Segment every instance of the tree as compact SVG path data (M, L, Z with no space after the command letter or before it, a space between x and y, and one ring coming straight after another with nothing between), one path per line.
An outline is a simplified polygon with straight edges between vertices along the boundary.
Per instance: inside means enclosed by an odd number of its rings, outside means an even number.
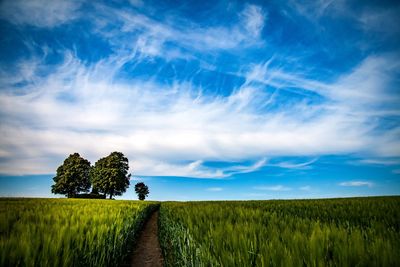
M64 194L69 198L74 196L80 192L88 192L90 187L90 178L89 176L91 167L89 161L81 157L78 153L74 153L64 160L63 164L57 168L57 172L55 177L53 179L55 183L52 187L51 191L55 194Z
M120 152L113 152L108 156L100 159L96 162L94 167L93 167L90 175L93 188L99 192L106 194L108 194L110 199L116 195L122 195L126 190L129 186L130 182L129 181L131 174L128 174L129 167L129 163L127 158Z
M149 192L148 186L143 183L144 182L140 182L135 185L135 192L137 193L139 200L143 200L148 196Z

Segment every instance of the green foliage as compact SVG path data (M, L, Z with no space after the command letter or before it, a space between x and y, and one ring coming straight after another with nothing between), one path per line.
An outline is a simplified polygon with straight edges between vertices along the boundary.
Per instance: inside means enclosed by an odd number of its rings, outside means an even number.
M160 210L160 241L163 251L166 266L324 266L400 266L400 197L383 197L379 198L354 198L350 199L258 201L163 203Z
M110 199L116 195L122 195L126 190L129 186L130 173L128 176L129 165L128 160L121 152L112 152L109 156L102 158L97 161L92 169L90 174L93 188L97 191L109 195Z
M59 194L63 194L69 197L72 197L76 194L80 192L88 192L90 187L90 180L89 176L90 170L90 162L82 157L77 153L73 153L67 158L62 165L57 168L57 174L53 179L55 183L52 187L52 193Z
M0 266L115 266L123 262L142 224L151 212L158 204L154 202L122 201L92 200L66 199L0 199Z
M137 193L139 200L143 200L148 196L149 192L148 186L143 183L144 182L140 182L135 185L135 192Z

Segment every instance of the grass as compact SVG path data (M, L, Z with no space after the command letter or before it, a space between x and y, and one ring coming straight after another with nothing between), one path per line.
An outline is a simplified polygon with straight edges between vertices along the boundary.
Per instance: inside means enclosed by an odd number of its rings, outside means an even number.
M97 200L63 199L0 199L0 266L115 266L123 262L137 232L148 215L157 204L153 202Z
M318 266L400 266L400 197L362 198L313 200L234 201L202 202L165 202L161 203L159 222L159 234L165 265L177 267L184 266ZM141 226L153 209L160 205L156 202L122 201L75 199L0 199L0 266L117 266L123 262Z
M400 197L380 197L376 198L362 198L319 200L307 200L210 202L162 203L160 211L160 238L165 260L166 266L400 266Z

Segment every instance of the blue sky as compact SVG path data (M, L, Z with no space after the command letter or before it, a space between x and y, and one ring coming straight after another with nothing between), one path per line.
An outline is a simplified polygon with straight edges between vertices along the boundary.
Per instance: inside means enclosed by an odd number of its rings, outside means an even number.
M70 153L78 152L92 163L113 151L122 151L129 159L134 182L143 181L150 186L150 199L164 200L310 198L400 194L400 16L400 4L396 1L181 1L78 1L4 0L0 4L0 196L53 197L49 190L56 169ZM130 188L122 198L131 199L136 197Z

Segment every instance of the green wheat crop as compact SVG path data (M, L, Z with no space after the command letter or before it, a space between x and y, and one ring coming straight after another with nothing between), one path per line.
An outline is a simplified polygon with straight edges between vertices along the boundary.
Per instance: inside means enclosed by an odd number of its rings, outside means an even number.
M381 197L377 198L361 198L324 200L260 201L163 203L160 210L160 240L164 255L166 266L281 266L400 266L400 197Z
M132 243L139 228L151 210L155 207L157 203L132 201L89 200L67 199L0 199L0 266L116 266L123 261Z

